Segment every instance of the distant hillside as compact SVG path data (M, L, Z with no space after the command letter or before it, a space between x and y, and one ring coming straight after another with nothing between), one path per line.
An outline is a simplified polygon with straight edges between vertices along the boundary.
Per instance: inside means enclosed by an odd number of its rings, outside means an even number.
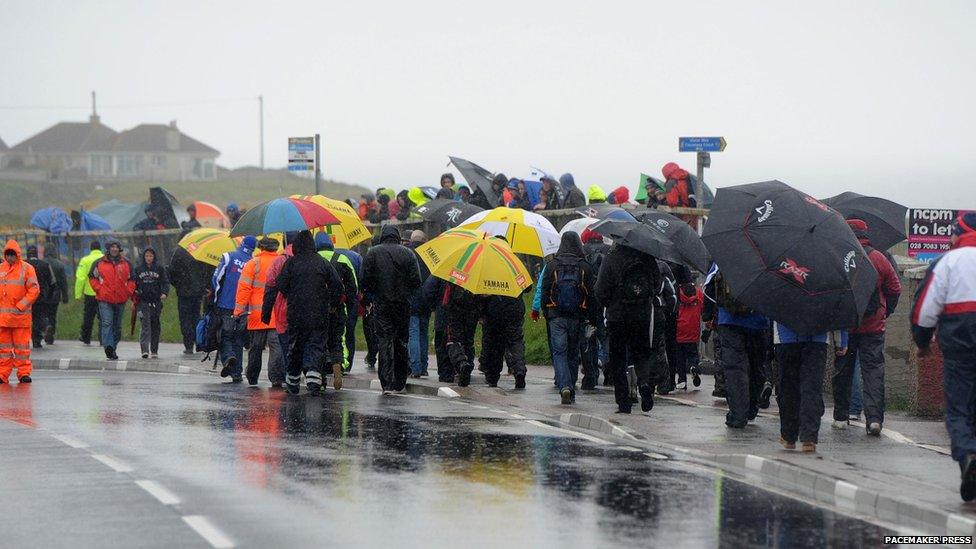
M69 211L83 206L88 209L113 198L125 202L141 202L147 200L149 187L162 186L178 198L182 205L201 199L222 206L233 200L244 208L272 198L294 194L313 194L314 180L293 176L283 169L265 171L252 166L231 170L218 167L218 179L214 181L196 181L160 183L144 182L82 182L62 183L11 181L0 181L0 227L23 227L28 223L31 213L42 207L57 206ZM322 180L322 194L338 199L357 198L367 189L355 185L327 180Z

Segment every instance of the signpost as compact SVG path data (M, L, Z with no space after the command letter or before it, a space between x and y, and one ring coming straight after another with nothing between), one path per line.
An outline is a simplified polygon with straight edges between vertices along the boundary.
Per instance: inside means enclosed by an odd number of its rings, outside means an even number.
M288 143L288 168L289 172L306 174L310 172L314 172L315 184L315 194L321 194L320 187L321 172L320 161L320 135L316 133L314 137L290 137Z
M951 245L952 225L959 215L968 212L967 210L913 208L908 210L908 255L920 261L930 262L949 250Z
M704 169L710 166L710 152L723 152L728 144L723 136L714 137L679 137L679 152L697 152L697 184L695 190L696 201L699 207L703 206L704 202Z

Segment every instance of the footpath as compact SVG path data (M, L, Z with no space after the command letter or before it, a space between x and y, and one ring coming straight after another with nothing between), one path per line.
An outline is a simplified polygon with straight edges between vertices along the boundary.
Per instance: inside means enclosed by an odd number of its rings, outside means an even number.
M617 414L610 388L578 392L576 405L561 406L550 366L530 366L526 389L515 391L513 377L503 375L498 388L487 387L476 371L469 388L438 383L433 367L429 378L409 379L407 393L452 398L538 418L554 426L569 429L672 459L703 463L776 490L854 514L878 519L924 535L976 535L976 504L964 504L958 496L959 468L948 455L949 440L943 423L889 412L881 438L866 436L863 423L855 422L845 430L832 430L830 407L825 413L816 454L785 450L778 444L779 426L775 402L744 430L731 430L724 425L725 401L711 397L713 377L704 375L702 387L655 398L654 410L644 415L635 405L632 415ZM121 361L107 361L100 347L58 340L55 345L33 351L33 361L36 369L125 371L217 375L212 360L201 364L202 355L183 356L181 345L160 344L160 359L141 360L137 343L122 343L118 351ZM361 352L351 374L344 376L344 388L380 389L375 371L366 371ZM265 372L261 384L268 385Z

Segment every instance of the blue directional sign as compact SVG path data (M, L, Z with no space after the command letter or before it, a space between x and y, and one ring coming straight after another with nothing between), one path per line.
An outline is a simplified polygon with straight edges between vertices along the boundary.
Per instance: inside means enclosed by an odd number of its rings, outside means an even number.
M679 137L679 152L721 152L725 150L727 143L724 137Z

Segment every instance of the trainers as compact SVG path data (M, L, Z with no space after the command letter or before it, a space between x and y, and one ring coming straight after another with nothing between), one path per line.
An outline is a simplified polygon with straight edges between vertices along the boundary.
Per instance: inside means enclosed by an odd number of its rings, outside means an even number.
M28 375L24 375L19 378L19 382L22 383L32 383L32 378Z
M48 325L45 330L44 337L44 342L50 345L54 343L54 339L55 331L53 325Z
M770 399L772 395L773 391L772 383L766 382L763 387L762 391L760 395L758 406L761 409L768 409L770 405Z
M795 450L796 448L796 443L794 442L788 441L784 438L782 436L779 438L779 442L785 449L790 450Z
M654 405L653 391L650 385L643 385L639 387L641 411L646 412L651 411Z
M150 355L150 359L159 359L159 357L158 353L151 353Z
M962 462L960 463L961 473L960 496L966 503L976 499L976 454L967 454Z
M316 396L320 394L321 390L321 384L314 382L309 382L306 386L309 394L312 396Z
M458 381L458 385L461 387L467 387L470 382L470 373L462 372L457 375Z
M561 404L566 405L571 404L572 400L572 393L569 387L565 387L560 392L561 400Z
M874 436L880 436L882 429L881 423L877 422L871 422L867 427L867 434Z
M35 343L34 341L32 347L35 349L41 349L42 347L42 345L40 341L36 341Z
M142 353L141 358L144 359L144 360L149 358L149 354L147 353Z
M233 371L234 366L236 366L237 361L236 357L229 357L220 372L220 377L227 377L231 376L231 372Z
M849 422L848 421L840 420L834 420L831 425L833 429L841 430L846 429L849 424Z
M679 382L675 387L676 390L685 391L687 391L687 383L685 382Z
M515 378L515 389L525 389L526 386L525 377L524 375L516 375Z
M816 453L816 443L810 442L802 442L802 453Z
M104 350L107 359L109 360L113 360L117 359L117 355L115 355L115 351L114 347L110 346L106 346Z
M333 379L333 388L340 391L343 385L343 380L342 363L337 363L332 365Z
M247 382L249 386L257 386L258 382L258 379L253 377L247 376Z
M233 376L232 379L232 383L236 383L235 384L244 382L242 376Z
M694 366L691 369L692 379L692 383L694 387L700 387L701 383L700 371L698 367Z
M410 377L414 379L419 379L421 378L421 374L410 374Z

